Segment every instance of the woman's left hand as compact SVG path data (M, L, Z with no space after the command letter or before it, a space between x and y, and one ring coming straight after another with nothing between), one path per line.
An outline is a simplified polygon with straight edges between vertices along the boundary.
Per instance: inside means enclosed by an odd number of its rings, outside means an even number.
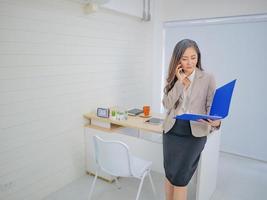
M207 121L202 119L201 119L197 121L202 122L204 123L212 126L213 127L219 127L221 123L221 120L213 120L207 119Z

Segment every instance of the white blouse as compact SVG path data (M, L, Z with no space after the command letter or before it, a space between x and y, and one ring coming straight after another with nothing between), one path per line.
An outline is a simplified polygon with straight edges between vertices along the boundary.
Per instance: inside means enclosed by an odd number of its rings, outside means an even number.
M191 82L188 88L186 89L185 87L184 89L181 97L182 105L178 111L179 116L180 115L188 112L188 105L189 103L192 90L192 87L195 75L195 69L188 77L188 78L190 81Z

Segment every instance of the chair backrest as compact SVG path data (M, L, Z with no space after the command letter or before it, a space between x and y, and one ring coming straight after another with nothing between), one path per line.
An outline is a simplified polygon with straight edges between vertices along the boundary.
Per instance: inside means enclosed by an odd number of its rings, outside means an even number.
M98 136L93 136L95 155L96 162L103 171L114 176L122 176L126 177L128 176L132 176L130 158L129 150L128 146L124 143L119 141L109 140L104 140Z

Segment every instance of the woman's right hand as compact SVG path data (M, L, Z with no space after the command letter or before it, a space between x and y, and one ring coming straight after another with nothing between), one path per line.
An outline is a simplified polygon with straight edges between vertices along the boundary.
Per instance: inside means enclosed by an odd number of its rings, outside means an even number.
M176 76L178 80L179 81L184 85L186 89L190 86L191 82L186 75L182 70L182 68L181 64L178 64L176 70Z
M176 68L176 76L178 80L182 83L183 83L183 82L186 77L185 73L181 70L184 70L182 69L182 65L180 64L178 64Z

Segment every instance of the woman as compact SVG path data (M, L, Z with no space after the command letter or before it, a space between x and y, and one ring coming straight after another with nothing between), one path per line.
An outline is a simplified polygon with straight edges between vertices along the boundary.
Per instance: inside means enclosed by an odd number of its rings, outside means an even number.
M207 120L209 121L201 120L197 122L193 121L175 120L174 117L179 114L188 113L208 114L210 109L216 86L214 77L204 72L201 65L201 56L200 51L195 41L186 39L177 43L174 49L170 63L167 83L164 89L163 106L167 110L167 114L163 124L163 144L164 166L166 179L165 182L166 200L187 200L187 185L192 177L197 167L200 155L205 145L207 137L206 136L214 130L220 127L220 120Z

